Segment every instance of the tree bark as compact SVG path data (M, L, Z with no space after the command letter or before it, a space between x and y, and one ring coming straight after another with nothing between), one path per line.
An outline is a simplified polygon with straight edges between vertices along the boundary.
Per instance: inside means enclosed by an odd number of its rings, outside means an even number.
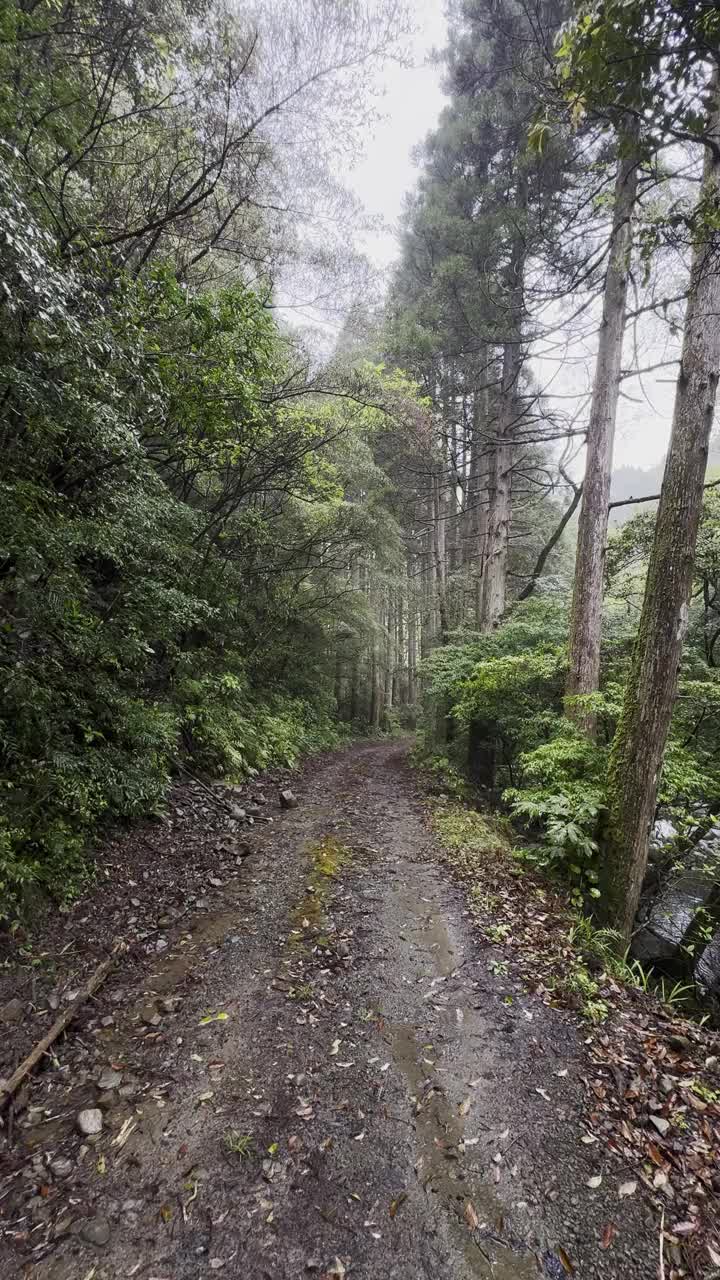
M504 393L497 439L492 447L489 460L488 497L485 564L482 579L482 593L480 615L480 629L485 632L492 631L500 621L506 606L507 563L511 506L511 450L510 435L515 416L515 400L513 395ZM510 386L519 370L512 346L506 345L503 360L503 385Z
M386 721L393 704L394 677L396 664L395 660L396 646L396 623L394 605L394 596L392 590L388 588L387 597L387 609L385 617L386 622L384 651L385 655L383 711L383 716Z
M434 589L437 615L439 626L439 637L441 645L447 643L449 631L446 582L446 527L442 488L442 472L435 468L432 479L432 501L431 505L432 527L432 542Z
M619 145L626 150L618 159L610 249L604 289L603 308L588 429L585 475L579 522L569 646L569 671L566 688L567 698L596 692L599 686L604 562L608 523L608 510L617 406L619 394L632 235L631 220L636 199L638 174L637 129L633 127L632 132L622 137ZM595 715L569 701L566 705L566 714L592 737L595 732Z
M603 851L601 910L609 923L627 939L632 931L647 860L649 830L655 811L658 781L675 699L683 641L687 623L697 537L720 365L720 233L706 230L693 254L679 378L677 384L671 440L666 465L638 635L620 723L612 749L609 770L609 811ZM720 102L717 72L713 79L714 105L709 137L700 202L703 227L712 226L720 207Z
M521 168L518 173L515 207L518 220L514 231L507 274L508 306L507 323L509 334L503 348L500 403L496 436L490 454L489 491L480 629L488 633L498 625L506 606L507 570L511 510L512 446L515 425L520 413L519 385L526 354L523 339L524 301L524 277L526 256L525 221L528 199L527 180Z
M415 559L411 552L408 552L407 565L407 577L408 587L407 610L407 700L411 707L415 705L417 696L416 683L417 653L417 611L416 607L414 574L415 570Z

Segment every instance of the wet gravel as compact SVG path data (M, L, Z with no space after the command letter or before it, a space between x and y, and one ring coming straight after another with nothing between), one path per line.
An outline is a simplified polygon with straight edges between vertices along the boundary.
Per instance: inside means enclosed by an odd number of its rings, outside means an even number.
M241 1278L339 1277L527 1280L541 1276L648 1280L657 1276L659 1221L641 1193L621 1200L618 1189L633 1173L599 1143L585 1145L584 1025L524 991L473 926L462 889L448 882L424 820L423 799L401 743L353 746L318 763L293 784L300 805L253 833L253 853L236 864L230 850L214 854L218 836L209 811L207 837L195 830L206 878L224 857L236 872L223 871L206 910L190 903L165 927L162 952L132 954L34 1081L2 1154L0 1275L48 1280L193 1279L215 1274ZM77 1130L78 1112L99 1107L103 1131L87 1138Z

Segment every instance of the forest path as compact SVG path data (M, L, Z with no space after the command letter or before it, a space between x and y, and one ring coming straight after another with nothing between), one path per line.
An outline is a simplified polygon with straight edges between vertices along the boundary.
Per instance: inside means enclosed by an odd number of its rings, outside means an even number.
M583 1145L582 1026L521 989L473 925L461 889L451 883L435 853L404 743L356 745L328 758L305 776L298 807L264 830L214 915L199 916L147 971L119 1020L79 1039L95 1064L143 1084L140 1092L106 1079L103 1133L84 1147L73 1125L79 1108L98 1103L87 1083L53 1094L41 1123L18 1136L18 1155L68 1161L49 1189L54 1208L49 1232L46 1189L18 1220L19 1169L8 1198L2 1275L40 1280L195 1280L213 1274L245 1280L345 1276L376 1280L530 1280L534 1277L657 1277L658 1223L640 1197L618 1199L623 1167L597 1145ZM601 1247L608 1222L618 1229L610 1248ZM58 1052L59 1067L73 1051L73 1035ZM597 1173L605 1175L599 1189L586 1184Z

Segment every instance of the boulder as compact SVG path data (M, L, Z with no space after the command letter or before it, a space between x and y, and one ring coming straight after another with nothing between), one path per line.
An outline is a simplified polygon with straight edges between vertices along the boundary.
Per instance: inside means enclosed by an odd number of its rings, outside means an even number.
M720 999L720 929L710 943L704 949L698 959L695 969L695 979L699 986L707 993Z
M655 821L651 832L649 844L649 859L650 863L660 862L664 860L668 850L678 835L678 830L668 818L660 818Z
M286 789L279 792L279 800L281 808L286 809L292 809L298 806L298 800L297 798L291 789Z
M671 962L680 958L682 947L692 930L698 911L713 908L720 889L720 827L714 827L690 852L678 874L672 875L650 907L642 926L635 935L632 948L634 955L644 963Z

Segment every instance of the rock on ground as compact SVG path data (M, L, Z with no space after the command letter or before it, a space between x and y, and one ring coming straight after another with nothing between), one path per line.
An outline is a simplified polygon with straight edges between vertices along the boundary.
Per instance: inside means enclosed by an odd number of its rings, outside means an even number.
M676 961L694 926L699 912L714 905L720 883L720 827L711 830L692 850L685 858L682 870L676 875L672 875L652 904L643 926L635 935L633 941L633 954L644 963Z

